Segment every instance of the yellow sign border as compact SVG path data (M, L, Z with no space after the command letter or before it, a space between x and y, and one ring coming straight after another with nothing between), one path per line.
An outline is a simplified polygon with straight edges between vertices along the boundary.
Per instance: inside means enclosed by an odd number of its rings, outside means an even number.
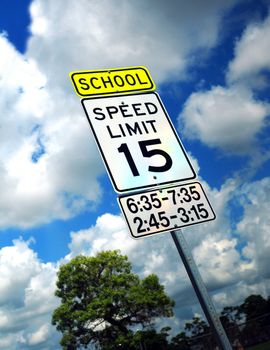
M156 89L156 86L152 78L148 69L144 66L131 66L133 67L116 68L108 69L88 70L74 71L69 73L74 88L77 95L81 97L92 97L104 95L129 94L134 92L135 93L141 92L152 91ZM76 81L77 76L80 75L85 78L85 76L92 75L91 79L98 80L98 75L101 75L103 73L118 73L116 72L122 73L123 71L127 71L127 75L131 71L135 71L135 70L139 71L140 70L144 70L144 76L147 77L148 81L142 84L138 84L134 87L134 85L130 85L126 80L127 85L133 86L133 88L128 89L128 88L121 89L121 86L117 85L116 81L113 82L118 86L113 87L110 89L102 89L101 87L93 88L93 92L89 92L90 88L89 84L85 82L84 85L89 86L89 89L83 89L87 92L82 93L82 88L79 87ZM138 77L138 71L137 76L139 83L142 83ZM146 87L142 85L147 85Z

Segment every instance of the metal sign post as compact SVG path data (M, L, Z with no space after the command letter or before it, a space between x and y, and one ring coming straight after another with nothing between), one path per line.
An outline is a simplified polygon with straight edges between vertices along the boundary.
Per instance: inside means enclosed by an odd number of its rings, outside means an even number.
M222 325L209 295L204 284L190 250L184 237L181 230L176 231L171 231L171 235L181 258L185 267L192 284L200 303L209 324L213 331L219 347L222 350L233 350Z

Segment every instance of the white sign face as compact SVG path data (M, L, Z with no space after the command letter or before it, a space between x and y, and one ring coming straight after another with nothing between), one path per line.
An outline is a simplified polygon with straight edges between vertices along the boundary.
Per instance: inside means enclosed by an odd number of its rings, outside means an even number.
M118 192L123 192L140 189L173 182L182 181L189 179L194 179L196 175L189 161L182 145L159 97L156 93L144 93L138 94L96 98L88 98L81 100L100 151L115 189Z
M162 188L156 190L152 190L132 195L126 195L122 196L118 199L122 211L124 215L131 233L134 238L148 236L157 233L169 231L215 219L215 214L199 182L192 183Z

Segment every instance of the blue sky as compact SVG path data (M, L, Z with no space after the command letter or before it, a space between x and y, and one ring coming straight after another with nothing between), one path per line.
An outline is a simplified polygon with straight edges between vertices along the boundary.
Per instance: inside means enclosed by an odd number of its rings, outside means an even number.
M0 21L0 73L1 79L0 176L1 180L0 219L0 349L58 349L59 336L50 323L50 316L59 301L53 296L56 273L59 265L77 254L94 254L101 249L119 249L129 256L137 273L143 276L153 272L157 273L169 294L176 300L175 317L165 321L176 333L194 313L203 315L169 235L164 234L136 241L131 238L120 212L113 189L100 157L78 97L73 90L69 77L70 71L146 65L157 85L157 90L175 126L193 165L217 215L216 221L187 228L184 233L218 310L240 302L250 293L270 294L268 261L270 242L268 233L270 223L269 214L270 175L269 128L270 101L269 94L270 46L269 42L270 26L269 1L196 1L189 3L182 1L78 1L28 1L6 1L1 2Z

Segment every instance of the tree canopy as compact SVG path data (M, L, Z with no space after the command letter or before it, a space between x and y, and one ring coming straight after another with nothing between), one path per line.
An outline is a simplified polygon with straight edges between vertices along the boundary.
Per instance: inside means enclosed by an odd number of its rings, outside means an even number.
M125 348L125 342L129 342L133 335L132 327L137 326L143 327L150 326L154 321L156 317L169 317L173 315L172 308L175 302L167 296L157 276L153 274L141 279L131 271L131 265L126 256L122 255L117 251L105 251L98 254L94 257L78 256L59 268L56 294L61 300L61 305L53 312L52 322L63 335L61 342L63 349L71 350L86 347L91 343L97 344L103 349L108 349Z
M61 266L58 273L57 288L55 293L61 300L61 304L53 313L52 322L62 334L61 344L64 350L75 350L89 347L91 343L103 350L146 350L189 350L199 344L208 350L215 348L216 343L208 324L195 315L190 322L185 323L185 329L169 340L170 327L165 327L159 332L153 327L156 317L169 317L173 315L172 309L174 302L166 294L156 275L150 275L143 279L133 273L128 258L117 251L108 251L99 253L94 257L78 256L65 265ZM269 339L270 329L270 297L266 299L259 295L249 295L242 304L234 306L226 306L221 313L221 320L232 343L237 340L246 347Z

